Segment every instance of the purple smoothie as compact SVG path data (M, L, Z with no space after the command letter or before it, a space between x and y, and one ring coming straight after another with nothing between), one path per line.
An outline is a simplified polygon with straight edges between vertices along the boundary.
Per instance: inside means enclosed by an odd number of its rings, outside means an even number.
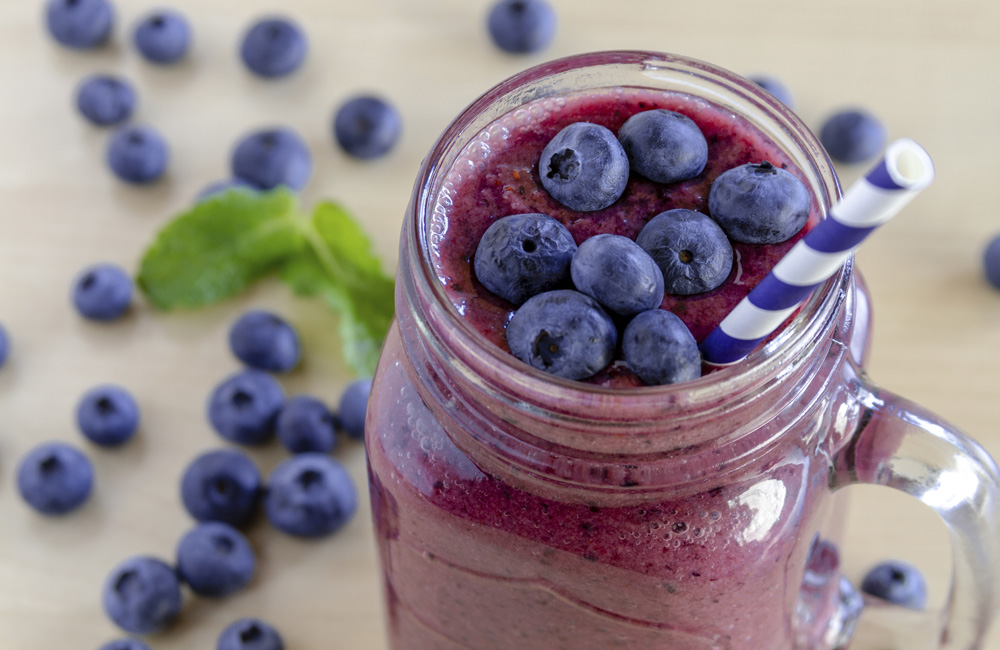
M386 341L369 406L367 435L372 503L387 598L391 650L603 650L620 647L647 650L779 650L827 648L819 641L838 599L837 564L828 546L812 539L828 512L828 458L836 436L815 436L824 412L772 426L790 432L740 466L704 444L686 486L619 498L614 491L643 490L658 462L669 460L673 451L645 446L664 435L608 435L613 453L580 453L528 435L504 408L477 394L458 391L407 309L397 309L398 321ZM491 344L507 350L503 329L514 308L476 282L471 261L481 235L497 217L537 211L559 219L579 241L602 232L634 237L650 218L671 207L707 211L708 190L715 177L733 166L765 160L799 174L786 155L750 123L703 100L680 94L627 88L541 100L500 118L467 146L448 172L433 211L427 254L453 308ZM616 130L631 114L661 107L686 114L698 124L709 143L709 166L695 179L667 186L632 176L624 196L606 210L581 214L558 205L539 185L536 165L542 148L565 125L585 119ZM736 244L737 261L728 281L714 292L682 298L667 296L662 305L682 318L701 341L799 239L800 233L785 243L768 246ZM501 459L489 433L507 428L532 443L521 463ZM619 361L589 381L603 386L628 387L641 383ZM745 414L722 414L701 425L724 439L747 426ZM522 468L551 455L552 483ZM691 445L678 424L675 449ZM820 217L815 204L807 228ZM623 401L621 419L630 417Z
M595 234L610 233L635 239L646 222L667 209L686 208L708 214L708 193L714 179L727 170L751 162L768 161L801 177L786 155L760 131L751 127L746 121L699 98L680 94L628 88L536 101L495 122L468 145L454 165L435 208L445 231L432 247L432 263L456 310L493 344L508 350L504 332L515 307L492 293L476 280L472 262L478 242L488 227L500 217L534 211L554 217L569 229L578 244ZM650 109L667 109L687 115L697 124L708 141L709 157L705 169L694 179L667 185L650 181L632 173L624 195L608 208L594 212L577 212L558 203L541 186L537 166L543 148L564 126L584 120L605 126L615 133L633 114ZM818 219L816 205L805 228L787 241L773 245L734 243L735 263L727 281L716 290L692 296L666 296L661 307L679 315L700 343ZM588 380L602 386L642 385L620 360Z

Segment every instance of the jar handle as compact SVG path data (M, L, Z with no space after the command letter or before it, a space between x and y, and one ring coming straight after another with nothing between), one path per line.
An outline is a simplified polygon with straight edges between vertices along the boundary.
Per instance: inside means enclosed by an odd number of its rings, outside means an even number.
M853 484L884 485L912 495L936 511L947 525L953 549L953 574L950 592L940 621L934 622L940 648L950 650L977 650L984 646L986 634L1000 602L1000 472L995 462L979 444L919 406L872 384L864 370L851 361L846 361L846 385L858 408L856 428L834 459L831 485L834 490Z

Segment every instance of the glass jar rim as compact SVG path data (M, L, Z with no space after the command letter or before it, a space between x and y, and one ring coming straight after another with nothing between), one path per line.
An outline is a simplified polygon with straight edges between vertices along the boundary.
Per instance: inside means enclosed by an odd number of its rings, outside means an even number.
M464 135L475 118L507 97L516 97L522 104L541 97L523 89L544 79L586 68L617 65L632 66L646 73L652 83L661 71L678 71L691 75L691 88L701 90L714 86L723 87L747 104L747 112L758 111L785 129L787 138L799 147L802 159L811 167L800 170L812 179L822 218L842 192L829 157L810 129L788 107L748 79L710 63L675 54L636 50L614 50L579 54L549 61L525 70L490 88L461 112L440 135L423 162L414 189L411 211L414 217L403 242L413 253L410 258L417 281L441 308L433 313L435 324L427 331L461 340L459 346L467 356L475 357L476 374L484 368L491 368L490 379L505 377L517 393L544 395L544 403L532 404L535 408L555 411L565 416L579 414L578 405L602 403L609 399L649 400L692 405L745 395L756 386L791 372L797 360L810 357L811 342L821 340L835 325L851 279L853 259L849 259L833 276L810 295L785 328L738 363L714 371L692 381L668 385L620 388L600 386L561 378L529 366L488 341L467 322L452 305L434 271L430 258L429 221L439 186L433 182L449 172L438 165L445 153L456 147L457 139ZM457 145L459 151L479 132Z

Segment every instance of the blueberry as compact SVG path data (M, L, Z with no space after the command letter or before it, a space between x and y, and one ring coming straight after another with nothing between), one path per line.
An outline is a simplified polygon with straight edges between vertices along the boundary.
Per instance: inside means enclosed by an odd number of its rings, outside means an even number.
M217 650L284 650L283 640L275 628L261 620L253 618L245 618L237 621L228 626L221 634L217 643Z
M339 424L336 418L322 401L309 395L297 395L287 400L279 413L276 423L277 437L284 447L293 453L315 452L328 453L336 447L336 430Z
M76 49L89 49L100 45L107 41L113 25L114 13L112 6L108 0L49 0L46 7L46 24L51 35L62 45Z
M92 464L86 455L70 445L59 442L47 442L34 447L19 462L17 477L17 487L23 499L38 512L48 515L60 515L75 510L87 500L92 490L94 475Z
M987 246L983 254L983 261L986 278L991 285L995 288L1000 289L1000 235L996 235ZM3 352L0 352L0 365L2 365ZM0 351L4 346L0 341ZM2 339L2 332L0 332L0 339Z
M334 137L342 149L351 156L363 159L377 158L389 152L395 145L400 135L402 127L401 117L395 106L383 99L373 96L357 96L346 101L336 111L333 123Z
M876 117L866 111L858 109L851 109L838 112L829 117L822 126L819 133L820 141L834 160L845 163L857 163L872 159L882 150L886 139L886 129Z
M126 121L132 114L136 104L136 94L130 83L123 78L105 74L97 74L88 77L79 85L76 95L76 104L80 113L93 124L100 126L114 125Z
M369 377L356 380L350 383L341 394L338 407L338 416L342 430L351 438L361 441L364 437L365 422L368 402L373 379Z
M205 522L197 525L182 537L177 547L177 574L198 595L213 597L224 597L240 590L250 583L256 568L256 557L248 540L238 531L228 524L220 522Z
M477 279L491 292L516 305L539 293L568 285L570 278L570 264L577 247L572 235L558 220L543 214L530 213L506 216L492 223L479 241L474 260L474 267Z
M262 190L271 190L281 185L297 191L305 187L312 173L312 162L307 145L298 134L290 129L277 127L252 132L241 139L233 151L231 165L233 176L241 179Z
M927 603L927 589L925 580L920 570L909 564L899 561L888 561L875 566L864 576L861 586L863 592L897 605L913 609L923 609Z
M262 479L256 464L243 452L233 449L220 449L203 453L190 463L183 474L180 488L183 505L190 515L199 521L218 521L237 526L245 524L254 514L262 489Z
M106 613L112 621L125 631L137 634L150 634L166 628L176 617L180 610L182 597L178 578L175 570L161 560L148 556L134 556L122 562L112 570L103 586L102 603Z
M102 385L87 391L77 405L76 416L77 425L82 433L94 443L105 446L113 446L121 444L130 439L136 432L139 422L139 409L132 395L126 389L113 385Z
M291 535L302 537L319 537L333 533L347 522L357 509L357 496L352 480L344 467L328 455L317 453L302 453L285 460L273 470L268 479L268 488L264 502L264 509L267 519L275 528Z
M188 22L184 16L175 10L158 10L140 21L135 29L134 38L135 45L144 58L151 62L161 64L172 64L183 58L188 50L191 38L191 30Z
M269 440L273 435L275 421L284 401L284 395L280 384L268 374L262 371L249 369L237 372L229 376L215 388L209 399L207 407L209 421L218 433L228 440L243 444L260 444Z
M751 81L773 95L789 108L794 108L794 98L787 86L781 80L769 75L759 75L750 77Z
M811 203L810 194L802 182L788 171L775 167L766 160L759 164L750 163L730 169L720 175L712 184L709 194L709 209L711 217L720 225L730 239L743 243L768 244L783 242L799 231L805 224L809 215Z
M624 192L629 176L629 163L626 153L612 132L603 126L586 122L577 122L562 129L543 149L539 165L539 172L542 185L555 200L569 208L580 211L595 211L608 207L618 199Z
M252 25L243 37L240 52L242 60L252 72L262 77L271 78L283 77L297 70L305 59L308 47L307 40L304 33L298 25L287 19L278 17L273 17L260 20Z
M106 643L99 648L99 650L151 650L150 646L140 640L132 638L124 638L110 641Z
M118 128L111 136L107 150L107 161L113 172L123 181L135 184L146 184L157 180L166 170L169 157L169 152L166 142L160 134L149 126L127 125Z
M661 183L673 183L693 178L702 172L708 160L708 147L706 139L697 125L685 115L664 109L642 111L629 118L620 128L618 138L626 152L631 170L653 181Z
M113 264L103 263L91 266L83 270L74 280L71 295L72 302L80 315L91 320L106 321L117 319L127 311L131 303L133 291L133 282L124 270Z
M202 201L226 193L231 190L250 191L257 191L257 188L249 182L239 178L231 178L217 181L216 181L203 188L196 197L196 201Z
M664 298L664 282L662 273L650 255L632 240L624 236L609 234L601 234L585 239L572 259L571 272L573 283L577 290L593 298L605 309L624 316L630 316L649 309L658 308Z
M622 338L622 347L626 365L647 384L654 385L670 384L693 380L701 376L701 357L696 340L681 319L671 312L659 308L638 314L625 328Z
M591 376L612 362L617 340L617 331L613 322L596 301L581 293L569 290L556 290L536 295L529 299L514 314L507 325L506 338L512 353L520 360L534 367L564 378L580 380Z
M544 0L499 0L493 4L488 16L487 25L490 34L497 47L507 52L521 54L533 53L545 49L552 41L556 32L557 19L556 14L551 5Z
M9 338L4 327L0 324L0 368L3 367L8 357L10 348Z
M229 345L234 355L244 363L250 367L271 372L285 372L291 370L298 364L300 357L300 347L298 335L293 327L277 315L267 311L252 310L245 313L234 322L229 332Z
M704 214L689 209L672 209L657 215L644 226L635 242L653 258L663 274L666 293L676 295L691 295L706 292L719 287L728 277L733 265L734 255L732 246L720 226Z

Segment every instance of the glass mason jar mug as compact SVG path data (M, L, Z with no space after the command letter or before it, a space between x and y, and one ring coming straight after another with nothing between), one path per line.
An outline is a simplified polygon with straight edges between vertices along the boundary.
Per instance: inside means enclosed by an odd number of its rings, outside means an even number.
M441 136L422 166L404 224L397 287L396 319L384 347L371 394L366 434L373 513L385 587L391 650L581 650L634 647L650 650L827 650L848 644L861 600L839 574L836 547L843 519L832 512L832 493L845 485L871 482L905 491L938 511L950 529L954 551L953 587L943 616L929 617L934 648L980 648L997 603L999 484L997 466L978 445L916 406L873 386L862 369L868 342L868 296L850 261L811 297L786 328L742 362L687 383L659 387L607 388L564 380L528 367L487 340L466 321L446 294L433 263L452 216L439 198L461 157L497 119L528 103L591 89L639 87L698 96L743 118L779 146L802 173L823 214L839 196L838 180L820 144L795 115L752 83L711 65L677 56L643 52L604 52L562 59L525 71L489 91L457 117Z

